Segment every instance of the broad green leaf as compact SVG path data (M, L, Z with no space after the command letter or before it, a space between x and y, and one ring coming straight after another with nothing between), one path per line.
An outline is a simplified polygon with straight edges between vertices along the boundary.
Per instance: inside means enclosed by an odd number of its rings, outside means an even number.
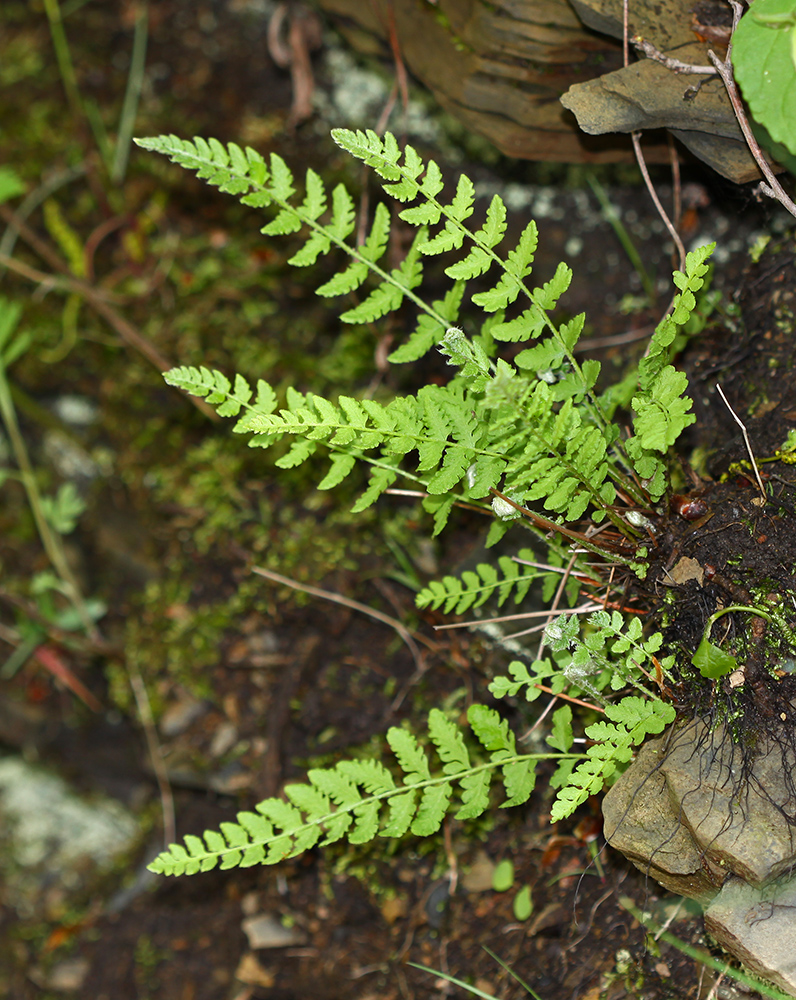
M734 74L754 119L764 127L775 142L782 143L790 153L796 155L796 6L795 0L757 0L741 19L733 37L732 60Z

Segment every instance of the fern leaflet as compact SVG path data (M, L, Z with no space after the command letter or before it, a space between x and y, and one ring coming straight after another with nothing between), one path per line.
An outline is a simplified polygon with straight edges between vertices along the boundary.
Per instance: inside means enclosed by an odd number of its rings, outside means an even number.
M546 571L532 567L526 568L509 556L500 556L497 561L499 569L488 563L479 563L474 571L464 571L460 577L446 576L438 581L433 581L417 594L416 603L419 608L442 609L445 614L461 614L473 608L479 607L492 597L496 597L498 606L502 606L511 595L518 605L527 594L532 582L541 576L546 575ZM520 549L518 559L533 560L534 554L530 549Z

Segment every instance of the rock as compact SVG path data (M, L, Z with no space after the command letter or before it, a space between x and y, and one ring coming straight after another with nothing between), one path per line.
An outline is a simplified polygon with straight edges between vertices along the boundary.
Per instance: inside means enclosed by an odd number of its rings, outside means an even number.
M771 982L786 992L796 996L796 878L791 878L762 889L749 885L736 878L729 878L705 913L705 927L722 947L739 959L747 969Z
M243 920L241 926L248 939L249 946L252 950L298 946L306 943L306 937L302 931L295 927L286 927L275 917L269 914L259 914Z
M645 60L570 88L561 98L561 103L574 114L581 129L591 135L668 128L697 155L724 176L736 182L745 182L759 178L759 171L742 138L724 86L718 78L710 79L689 99L694 78L676 74L655 61ZM685 60L704 60L704 46L691 45L677 50L678 58Z
M675 73L656 61L642 57L625 67L573 85L561 98L561 103L574 114L581 129L590 135L667 128L696 155L724 176L737 183L760 179L760 173L743 139L723 83L719 78ZM708 45L697 41L692 25L693 0L671 0L663 7L655 0L634 0L629 9L629 37L640 35L663 53L688 64L709 65ZM623 38L623 0L572 0L579 18L591 28L619 39Z
M430 90L441 107L471 131L486 137L508 156L548 161L611 162L632 157L626 138L617 136L590 137L579 134L570 116L561 107L558 98L571 84L588 80L597 73L621 66L621 45L585 29L566 0L443 0L440 5L409 0L320 0L323 9L334 16L337 26L355 48L369 55L380 54L392 62L389 38L392 27L406 67Z
M208 711L207 703L183 692L178 699L167 706L160 719L159 728L162 735L168 738L174 737L186 731L194 722Z
M37 968L30 969L30 977L34 983L42 989L60 993L70 993L80 991L91 967L85 958L75 957L57 963L46 973Z
M42 768L32 766L18 757L0 758L0 828L3 832L3 849L0 853L1 875L6 884L7 895L21 915L30 916L40 912L43 906L57 906L59 897L83 885L92 874L110 865L119 854L132 849L140 831L135 818L118 802L97 797L88 802L79 796L58 776Z
M627 131L665 126L696 155L736 183L760 178L718 78L677 74L643 56L622 67L623 0L439 0L434 4L408 0L318 0L353 46L370 56L380 54L391 61L390 31L407 67L433 94L439 104L471 131L486 137L508 156L546 161L603 162L633 159ZM708 65L708 47L693 22L693 0L634 0L629 9L629 35L641 35L661 51L682 61ZM653 134L645 137L644 154L649 163L668 160L666 144Z
M672 736L645 743L636 760L606 795L603 805L606 840L641 869L668 889L705 902L714 896L731 873L753 886L761 887L796 865L796 840L788 812L793 812L792 783L788 782L790 763L784 763L781 748L773 742L763 747L739 787L742 753L720 726L712 733L701 719L680 728Z

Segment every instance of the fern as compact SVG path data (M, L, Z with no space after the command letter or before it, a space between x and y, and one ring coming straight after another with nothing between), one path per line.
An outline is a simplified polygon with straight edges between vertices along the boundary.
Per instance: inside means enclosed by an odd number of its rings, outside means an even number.
M550 678L557 679L553 691L557 694L569 689L575 695L587 695L603 705L608 701L605 692L618 692L630 685L637 688L651 701L657 701L657 695L644 684L649 676L656 677L661 687L665 678L670 681L674 658L673 654L657 659L663 640L659 632L644 640L642 623L636 616L625 620L619 611L598 611L589 615L583 631L576 616L562 615L544 631L552 653L560 654L555 662L548 659L534 661L529 668L520 661L513 661L508 668L508 675L496 677L488 687L495 697L516 696L521 693L531 702L540 695L539 683Z
M647 483L646 487L651 499L657 500L664 494L668 480L662 457L685 428L696 420L690 412L691 401L683 396L688 385L686 376L670 364L670 350L678 331L686 325L696 305L695 293L703 287L709 268L706 262L715 247L713 243L687 254L685 274L676 270L673 274L674 283L681 290L675 297L671 310L658 326L651 340L648 352L639 365L639 390L630 402L635 413L634 422L635 435L625 444L636 471Z
M233 386L222 373L188 366L173 369L165 374L166 381L215 405L221 416L238 416L235 432L254 434L253 445L270 445L288 435L295 438L289 452L276 462L280 468L295 467L314 455L321 443L331 452L331 465L318 487L326 490L342 482L360 459L374 467L369 486L353 509L364 510L401 476L421 485L432 496L449 495L449 504L437 517L437 531L443 527L453 500L483 500L498 486L509 488L520 503L542 498L545 507L569 520L578 519L591 503L606 510L616 495L608 474L612 467L606 455L606 441L595 427L583 426L581 416L569 400L557 413L552 408L546 382L514 391L511 368L505 363L483 371L476 368L445 386L427 385L414 396L398 397L386 404L342 396L335 402L316 395L289 390L284 407L276 411L274 389L259 379L256 394L239 374ZM400 464L411 453L415 453L415 472ZM457 346L456 361L465 357Z
M543 754L517 754L513 733L493 709L475 704L467 711L470 728L487 759L473 764L461 728L438 709L433 709L428 716L428 739L435 751L431 754L408 729L391 727L386 738L403 776L399 785L385 765L375 760L345 760L330 768L309 770L307 783L285 786L285 799L271 798L257 804L254 811L238 812L236 823L222 822L218 831L205 831L203 838L187 834L183 844L173 844L149 865L151 872L176 875L260 864L273 864L298 855L317 845L324 846L345 838L352 844L364 843L378 836L396 838L410 832L421 837L435 833L448 813L454 810L458 819L473 819L483 814L490 802L490 785L497 779L504 791L503 808L525 803L535 786L535 766L538 759L583 759L583 755L566 751ZM438 761L437 771L432 774L432 756Z
M457 502L494 514L486 545L494 545L517 521L546 541L548 566L525 566L506 555L430 584L417 597L418 606L461 614L493 601L521 603L536 579L548 601L562 580L553 568L579 566L560 539L574 536L568 522L611 520L610 542L576 531L579 548L604 554L644 576L646 555L637 507L653 516L667 487L667 452L692 420L685 379L671 364L676 336L692 315L714 245L688 254L671 312L657 327L646 356L622 381L598 393L599 362L575 357L584 315L558 323L551 317L573 276L565 263L537 287L530 283L539 234L530 221L514 244L505 245L507 208L495 194L480 225L470 224L475 208L474 185L464 174L447 194L440 168L388 134L334 130L335 142L374 171L402 221L417 231L405 259L393 269L383 265L390 229L390 209L379 201L362 245L354 245L354 200L342 184L329 191L315 171L306 171L302 192L282 158L211 140L170 137L138 140L252 207L276 212L261 232L270 236L304 234L289 263L306 268L333 251L343 252L344 265L316 291L324 297L359 296L340 318L347 323L369 323L410 304L418 315L408 339L390 355L393 362L413 361L436 346L451 366L451 379L387 401L340 396L334 400L290 387L283 395L268 383L190 365L166 372L166 382L207 401L257 448L289 441L275 463L289 469L320 455L327 460L318 488L334 489L362 462L371 469L368 485L353 507L363 511L401 478L413 484L439 533ZM606 717L584 729L592 745L582 754L573 753L572 712L568 706L554 712L549 754L518 754L508 723L484 705L472 705L467 714L474 741L441 711L432 710L422 742L407 729L393 728L386 735L401 777L376 760L350 760L309 772L307 783L287 786L283 799L269 799L202 837L188 837L156 858L151 870L170 874L278 862L316 845L435 833L446 814L473 819L487 810L493 785L502 785L505 806L525 802L534 787L537 759L558 758L552 819L562 819L612 780L647 734L660 732L676 713L659 696L670 679L675 657L662 654L662 635L645 636L641 619L606 610L593 613L582 625L575 615L562 615L544 632L549 654L528 664L517 659L489 685L493 696L536 699L545 691L591 701ZM445 295L429 304L422 293L424 261L439 254L455 255L444 267L451 284ZM564 592L572 604L589 570L570 576ZM633 413L632 435L614 418L620 407ZM519 558L533 564L535 552L522 549Z
M511 595L517 604L521 603L534 580L548 575L545 570L523 567L516 559L501 555L497 560L498 568L488 563L479 563L474 571L465 571L460 577L446 576L440 580L431 582L428 587L421 589L416 598L418 608L443 609L444 613L460 614L484 604L488 599L495 597L498 606L502 606ZM517 559L533 560L534 554L530 549L520 549Z

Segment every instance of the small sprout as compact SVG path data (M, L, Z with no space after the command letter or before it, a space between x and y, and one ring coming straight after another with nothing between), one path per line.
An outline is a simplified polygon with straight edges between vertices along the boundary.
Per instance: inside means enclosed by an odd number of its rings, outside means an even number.
M640 528L654 532L654 527L653 522L638 510L628 510L625 514L625 518L633 527Z

